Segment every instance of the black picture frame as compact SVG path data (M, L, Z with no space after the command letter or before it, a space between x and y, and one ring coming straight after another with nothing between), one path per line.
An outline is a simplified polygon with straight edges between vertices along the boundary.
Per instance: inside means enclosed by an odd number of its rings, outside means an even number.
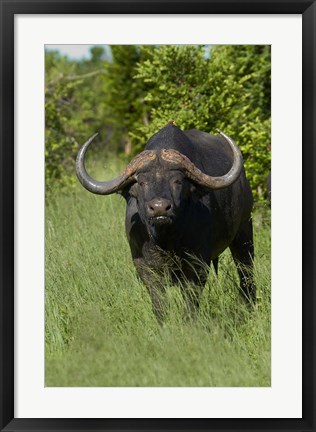
M0 250L1 263L0 332L0 427L1 431L60 431L163 430L253 430L289 430L314 431L316 414L315 393L316 372L315 367L315 298L315 235L314 231L315 195L316 142L315 137L316 103L316 1L296 0L245 0L241 1L227 0L180 0L161 1L157 0L80 1L44 0L39 1L19 0L0 0L1 93L1 137L0 200L1 239ZM14 417L14 222L14 14L102 14L100 13L152 14L302 14L303 28L303 197L303 375L302 403L304 413L301 419L278 418L274 419L213 419L79 419L44 419L40 418L26 419ZM285 184L290 185L290 174Z

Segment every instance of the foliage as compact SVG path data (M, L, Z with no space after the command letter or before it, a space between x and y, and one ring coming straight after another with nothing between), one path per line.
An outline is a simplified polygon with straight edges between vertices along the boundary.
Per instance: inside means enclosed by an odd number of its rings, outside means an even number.
M91 59L77 62L53 52L46 52L46 176L48 185L60 183L67 176L67 184L73 173L73 163L79 146L91 135L97 131L102 131L99 141L105 143L102 147L119 154L135 154L143 149L149 137L172 119L183 129L194 128L213 133L219 128L232 137L242 149L247 175L256 198L262 198L265 187L265 180L270 170L270 100L271 96L270 79L270 47L263 45L230 46L164 45L159 46L115 45L110 47L111 55L100 46L92 47Z
M107 74L109 86L109 97L111 108L111 112L108 120L113 128L113 134L112 138L116 146L116 151L125 151L128 155L131 151L131 133L137 125L148 124L148 117L147 108L144 102L144 96L147 85L143 82L137 82L134 78L138 63L145 59L147 51L138 46L132 45L111 45L112 57L112 62L107 65Z
M107 86L104 77L103 63L100 59L100 52L93 51L92 60L80 63L71 60L55 52L47 51L45 58L46 63L45 104L45 130L46 184L48 189L61 183L68 184L74 180L74 162L78 150L86 139L104 126L103 119L108 106L105 96Z

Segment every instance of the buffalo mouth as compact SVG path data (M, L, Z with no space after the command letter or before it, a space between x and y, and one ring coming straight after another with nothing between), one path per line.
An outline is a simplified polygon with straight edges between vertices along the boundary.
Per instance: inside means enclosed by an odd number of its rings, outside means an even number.
M159 215L161 216L150 217L149 220L150 224L156 226L162 226L171 225L173 221L173 220L171 216L167 216Z

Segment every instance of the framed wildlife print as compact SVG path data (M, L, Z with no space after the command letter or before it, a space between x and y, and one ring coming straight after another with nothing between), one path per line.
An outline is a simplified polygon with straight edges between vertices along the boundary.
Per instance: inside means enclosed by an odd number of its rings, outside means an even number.
M2 94L1 187L2 240L1 245L1 430L217 430L246 429L315 430L314 335L314 237L313 233L315 114L315 1L279 2L159 2L1 1L1 90Z

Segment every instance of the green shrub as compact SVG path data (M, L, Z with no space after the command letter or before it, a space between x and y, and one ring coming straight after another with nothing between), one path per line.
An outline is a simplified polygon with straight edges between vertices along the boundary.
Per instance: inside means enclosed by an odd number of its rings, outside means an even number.
M247 175L256 198L261 199L264 195L266 177L270 169L270 99L271 95L270 80L270 47L264 45L224 46L171 45L145 46L112 46L112 57L106 57L100 46L91 49L92 59L75 62L55 53L46 52L46 180L48 186L73 183L74 177L74 160L80 145L96 131L102 131L98 141L103 143L103 148L119 154L132 156L143 149L149 137L172 119L182 129L196 128L214 134L217 127L232 137L241 148L244 158Z

